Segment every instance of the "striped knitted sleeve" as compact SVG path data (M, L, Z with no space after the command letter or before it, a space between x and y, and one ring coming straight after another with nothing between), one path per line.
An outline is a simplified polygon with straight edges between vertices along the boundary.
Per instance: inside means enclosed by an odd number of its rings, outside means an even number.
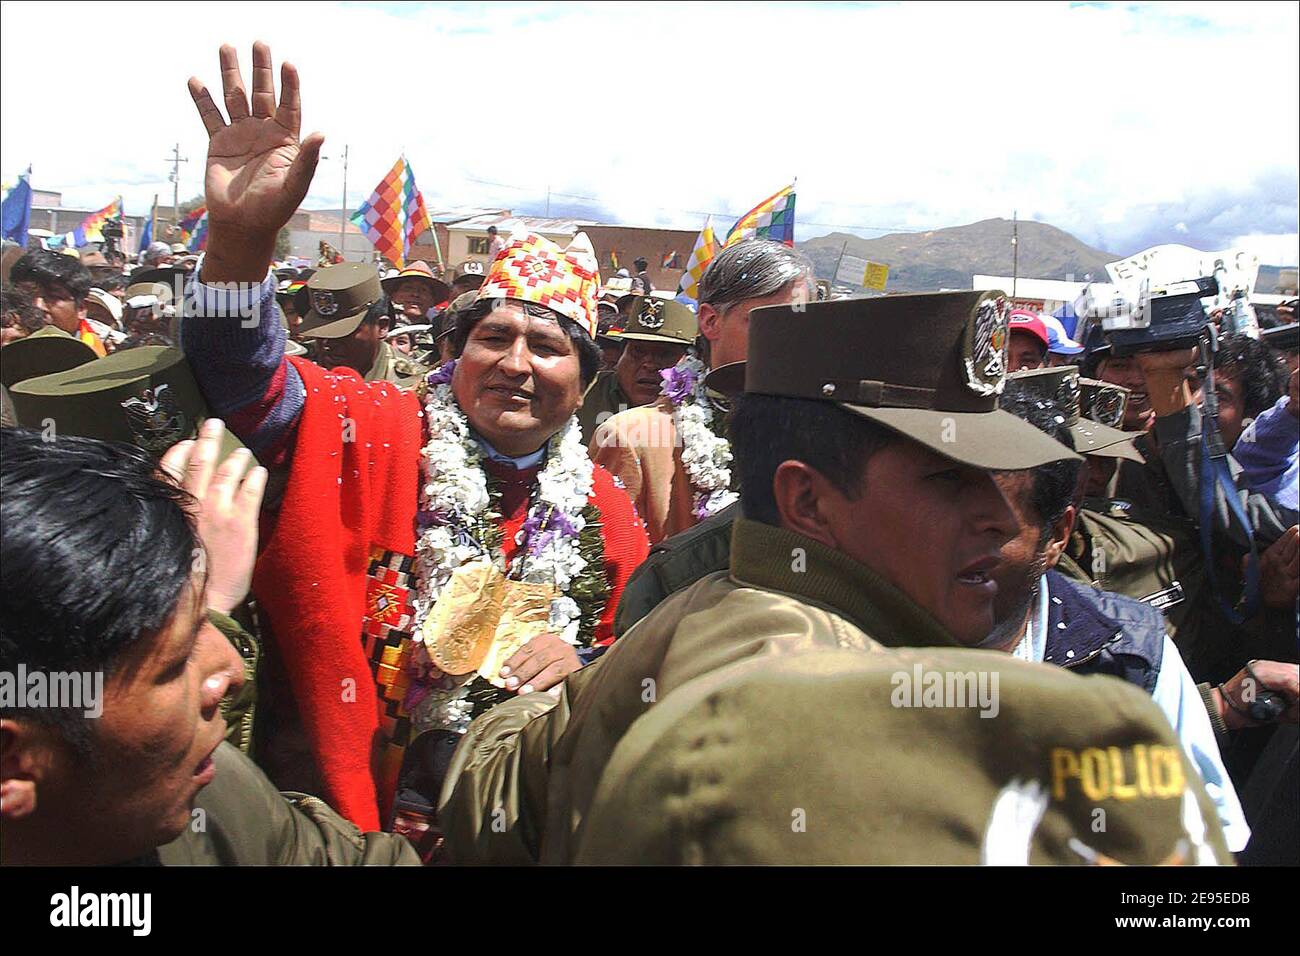
M286 332L275 298L276 284L271 273L259 284L203 284L202 261L187 280L180 342L212 413L222 418L234 434L268 467L283 465L305 401L305 389L300 375L284 358Z

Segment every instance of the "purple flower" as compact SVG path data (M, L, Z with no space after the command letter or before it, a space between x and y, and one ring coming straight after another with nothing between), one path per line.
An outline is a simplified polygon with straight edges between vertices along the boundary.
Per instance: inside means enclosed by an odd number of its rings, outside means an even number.
M446 517L441 511L421 510L417 512L416 521L417 527L423 530L432 527L442 525L446 523Z
M427 384L432 386L450 383L457 362L453 359L448 361L431 372L427 378Z
M683 365L676 365L660 372L663 382L663 394L675 404L679 404L695 392L697 377L691 369Z
M537 556L556 536L569 537L577 537L578 531L566 514L558 510L551 510L548 517L541 514L530 514L525 521L521 530L521 540L527 541L529 556Z

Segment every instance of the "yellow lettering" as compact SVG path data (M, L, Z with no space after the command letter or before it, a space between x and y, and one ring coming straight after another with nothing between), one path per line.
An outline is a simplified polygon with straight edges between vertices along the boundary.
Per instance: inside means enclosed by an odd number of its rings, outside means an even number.
M1157 748L1152 747L1152 777L1156 796L1166 798L1178 796L1182 794L1185 785L1180 756L1177 750L1171 747L1158 747L1160 752L1156 753Z
M1053 748L1051 755L1053 778L1053 797L1057 800L1065 800L1065 781L1069 778L1079 776L1079 764L1075 755L1071 750L1064 748Z
M1099 801L1106 799L1110 792L1109 767L1106 753L1098 748L1086 748L1080 756L1081 774L1080 778L1083 791L1090 800Z
M1134 746L1135 763L1137 774L1137 784L1139 792L1144 798L1152 796L1147 749L1145 745L1138 744Z
M1112 796L1118 800L1133 800L1137 795L1137 789L1131 784L1125 783L1125 776L1124 755L1121 748L1112 746L1109 750L1112 781Z

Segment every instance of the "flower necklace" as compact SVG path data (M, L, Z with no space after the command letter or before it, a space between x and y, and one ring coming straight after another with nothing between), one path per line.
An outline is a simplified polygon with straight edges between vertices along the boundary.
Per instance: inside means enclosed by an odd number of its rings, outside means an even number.
M673 405L673 423L682 441L682 460L693 491L693 513L701 521L719 512L737 500L738 496L731 488L731 468L732 454L729 441L722 435L723 413L708 396L704 381L707 369L691 350L674 366L661 372L663 380L662 393Z
M494 506L497 496L483 466L483 449L453 396L450 382L456 362L446 363L428 376L425 404L429 441L421 451L423 471L415 558L416 587L413 599L416 633L456 570L470 561L487 558L507 577L529 583L553 585L558 595L550 601L548 631L579 647L590 646L608 593L598 510L587 502L593 487L592 467L576 416L547 441L545 461L529 501L527 517L515 540L519 547L507 567L501 540L501 515ZM463 702L469 688L458 685L457 699ZM447 715L466 718L468 713Z

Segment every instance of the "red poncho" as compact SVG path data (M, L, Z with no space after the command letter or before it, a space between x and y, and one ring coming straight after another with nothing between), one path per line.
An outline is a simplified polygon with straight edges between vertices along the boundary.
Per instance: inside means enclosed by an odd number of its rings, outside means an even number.
M351 371L328 372L307 360L291 357L308 391L292 454L292 468L277 520L258 557L252 589L266 614L330 804L364 830L378 830L391 802L396 768L380 769L379 754L385 741L380 695L361 635L375 609L367 603L367 576L375 551L414 555L423 417L418 398L386 382L365 383ZM601 643L611 641L613 615L626 580L648 553L648 538L633 505L604 469L594 465L594 488L589 500L600 509L610 593L595 639ZM522 471L502 489L503 541L511 542L527 511L527 491L536 469Z

